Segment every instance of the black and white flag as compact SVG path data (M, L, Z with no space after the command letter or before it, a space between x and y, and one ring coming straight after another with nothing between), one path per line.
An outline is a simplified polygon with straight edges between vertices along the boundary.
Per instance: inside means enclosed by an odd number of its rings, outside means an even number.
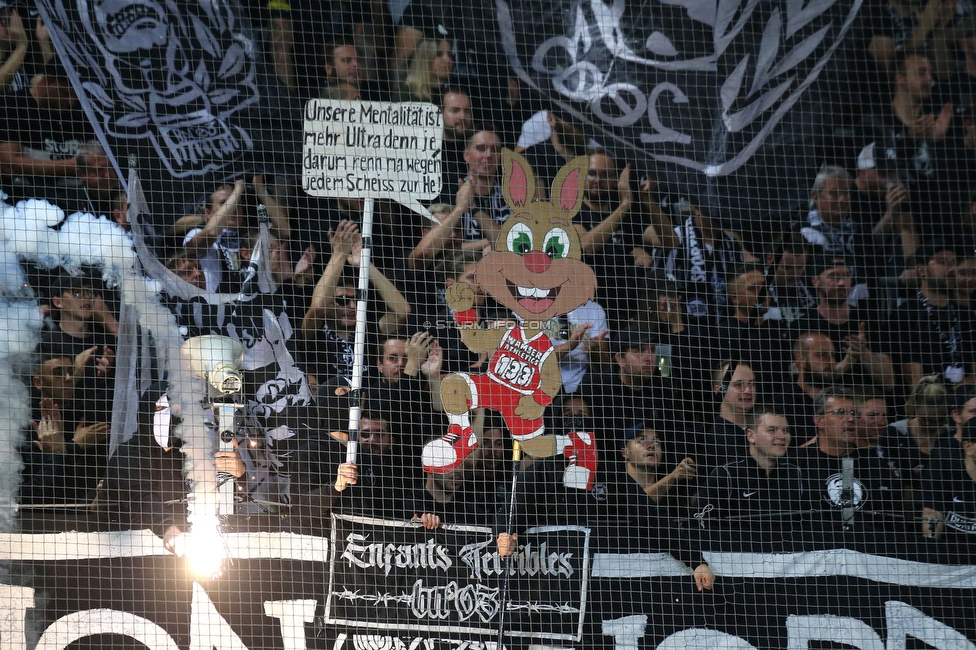
M737 173L766 147L801 135L783 126L796 121L791 113L812 97L807 96L851 28L863 0L662 0L650 3L621 0L563 0L546 4L521 0L496 0L502 43L510 64L520 79L589 125L599 141L631 160L643 161L702 184ZM779 129L778 141L770 138Z
M84 109L122 179L130 156L136 155L154 212L191 200L212 189L212 182L269 165L272 149L286 150L281 133L271 138L270 124L283 131L282 117L291 113L271 107L269 103L284 101L282 94L268 91L271 78L262 73L258 44L236 0L185 1L181 0L38 0L38 7ZM155 199L156 195L170 197L169 207Z

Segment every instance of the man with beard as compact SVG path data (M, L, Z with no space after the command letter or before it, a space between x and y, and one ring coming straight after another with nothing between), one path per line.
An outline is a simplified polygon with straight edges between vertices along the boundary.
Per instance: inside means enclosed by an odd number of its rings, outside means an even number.
M633 309L632 298L638 284L638 261L651 258L643 248L645 230L651 231L666 241L669 248L673 246L674 240L673 226L647 192L642 191L641 200L647 207L652 224L645 224L640 205L636 205L630 181L630 164L621 170L610 153L600 147L587 150L588 162L584 198L576 221L585 261L592 267L598 278L597 301L609 310L612 321L624 320Z
M940 232L944 226L944 212L955 211L953 206L946 210L946 198L955 196L950 170L956 159L958 129L953 128L953 108L950 103L937 107L932 105L933 76L930 62L925 54L915 51L900 52L893 66L893 92L887 105L879 108L876 114L865 117L867 131L865 142L875 141L875 151L883 150L897 171L899 179L903 180L913 199L913 211L919 233L924 237Z
M803 332L794 344L794 379L784 397L784 403L791 405L791 420L798 423L797 437L801 442L811 439L815 433L810 426L813 421L816 399L824 389L844 380L844 371L849 369L849 364L841 364L837 362L835 346L825 334L818 332Z
M810 487L825 520L834 522L844 529L857 528L896 528L904 525L901 486L900 482L889 468L887 463L868 450L858 450L857 413L854 392L845 388L826 388L818 397L813 418L817 433L814 443L797 451L796 461L807 477Z
M648 330L634 324L611 334L610 346L613 357L612 371L602 373L589 372L585 375L577 393L592 404L593 421L600 424L602 429L596 433L612 438L619 438L625 430L640 422L659 421L674 415L663 411L673 405L672 396L668 386L662 383L657 374L657 360L653 335Z
M976 256L969 251L964 255L960 255L957 259L953 297L960 310L972 316L976 314ZM965 252L961 249L960 253Z
M463 179L444 177L444 187L448 188L457 182L457 192L453 195L454 209L429 231L411 254L411 258L427 259L444 250L446 240L455 236L453 231L460 230L463 249L470 250L480 250L494 243L504 223L512 212L504 200L500 183L501 161L501 141L492 130L478 130L468 137L463 156L467 171Z
M766 276L771 279L768 288L770 296L770 307L767 317L781 322L789 327L808 314L817 303L814 295L807 283L806 270L810 255L805 240L798 232L785 232L776 237L771 250L766 257Z
M896 367L900 370L904 387L914 387L923 375L938 374L943 377L950 388L976 381L973 364L976 360L973 349L971 317L954 302L952 294L957 259L955 248L945 242L936 241L926 245L916 253L916 272L922 284L914 297L907 300L894 311L892 346Z
M404 504L404 487L410 479L410 470L402 461L403 456L399 450L399 432L391 431L389 405L377 402L365 404L359 424L359 452L355 463L345 462L345 448L339 445L332 445L333 462L337 463L336 480L330 495L337 500L335 507L345 513L364 516L395 518L402 517Z
M458 182L464 175L464 153L467 141L474 128L472 106L468 93L458 88L450 88L444 91L442 103L443 127L442 156L442 191L441 200L446 203L453 203Z
M818 301L816 311L798 323L802 331L823 333L829 337L836 349L845 353L843 372L851 372L853 384L872 384L884 390L892 390L895 385L895 376L890 356L879 350L877 344L869 344L869 333L876 330L866 308L851 306L848 301L852 280L852 274L846 257L838 254L816 256L811 280L817 294Z

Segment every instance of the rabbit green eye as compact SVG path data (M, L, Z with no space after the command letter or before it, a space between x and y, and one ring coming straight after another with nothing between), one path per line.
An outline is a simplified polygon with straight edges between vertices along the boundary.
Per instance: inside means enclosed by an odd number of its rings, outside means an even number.
M532 232L525 224L517 223L512 228L507 235L507 246L510 251L522 256L526 255L532 250L533 246Z
M543 252L551 259L561 259L567 257L570 247L569 237L566 231L561 228L554 228L545 235L543 247Z

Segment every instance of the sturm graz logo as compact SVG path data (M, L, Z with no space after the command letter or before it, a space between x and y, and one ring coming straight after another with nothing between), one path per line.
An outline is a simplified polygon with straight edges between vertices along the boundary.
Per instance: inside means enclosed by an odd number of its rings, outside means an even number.
M828 477L825 483L825 492L827 500L835 507L852 507L859 510L867 500L868 497L867 490L862 482L855 478L852 483L849 494L845 494L843 486L843 479L841 473L837 473Z
M729 175L748 161L816 79L850 28L863 0L779 0L761 3L757 0L655 0L651 2L580 0L540 3L527 0L496 0L502 43L511 64L520 78L602 132L612 143L644 150L653 159L695 169L712 176Z

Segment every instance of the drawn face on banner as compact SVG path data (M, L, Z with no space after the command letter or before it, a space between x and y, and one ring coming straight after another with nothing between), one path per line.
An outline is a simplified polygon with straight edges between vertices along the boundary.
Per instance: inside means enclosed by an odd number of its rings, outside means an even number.
M524 158L506 149L503 153L503 194L513 213L503 226L496 242L494 252L482 259L477 268L477 283L498 302L527 321L544 321L569 312L590 300L596 290L596 276L590 267L581 261L581 249L577 232L572 222L581 205L587 161L585 157L575 159L559 171L553 182L550 201L532 202L535 192L535 176Z
M746 163L814 82L851 27L863 0L820 0L762 3L757 0L662 0L650 3L622 0L563 0L547 3L505 0L498 2L498 21L506 56L521 80L593 127L606 145L629 147L656 160L692 168L712 176L728 175ZM715 98L720 99L720 115L715 114Z
M229 6L222 0L201 4L197 14L190 6L178 6L171 0L86 0L78 5L79 22L94 49L72 49L71 66L99 78L97 84L81 79L94 109L105 117L103 125L111 136L132 139L149 138L167 169L176 177L196 176L218 168L252 146L247 132L226 119L259 98L254 79L253 45L242 35ZM71 23L57 25L62 31L76 28ZM67 22L69 17L57 16Z

